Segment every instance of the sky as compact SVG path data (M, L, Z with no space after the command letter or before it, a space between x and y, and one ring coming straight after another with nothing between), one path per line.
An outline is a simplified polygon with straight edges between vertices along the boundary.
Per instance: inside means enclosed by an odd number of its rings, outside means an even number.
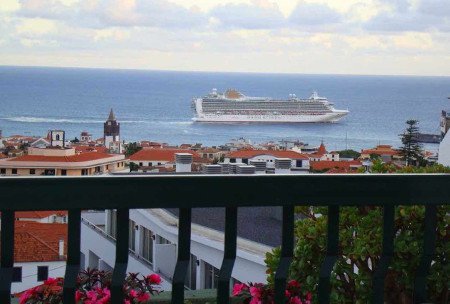
M343 74L400 75L425 75L450 76L450 0L219 0L0 0L0 65L112 68L160 70L248 72L271 73Z

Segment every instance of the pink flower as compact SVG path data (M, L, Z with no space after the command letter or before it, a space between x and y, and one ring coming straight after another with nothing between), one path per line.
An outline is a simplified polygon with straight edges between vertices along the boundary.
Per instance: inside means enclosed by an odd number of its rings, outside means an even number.
M297 296L292 298L291 298L289 302L291 304L303 304L299 297Z
M136 300L139 302L137 303L145 303L150 299L150 295L148 293L144 292L142 293L138 296Z
M292 280L288 282L288 288L292 288L299 289L301 287L300 283L295 280Z
M246 284L242 283L240 284L235 284L233 288L233 293L232 291L233 296L237 296L238 295L243 291L244 291L248 290L248 286Z
M124 300L124 304L130 304L132 303L128 300Z
M251 296L257 299L259 299L261 296L261 289L257 287L252 286L251 288L250 286L250 292Z
M159 285L161 282L161 277L157 274L152 274L148 276L147 277L147 278L150 284L152 284Z
M44 285L55 285L60 281L56 278L48 278L48 279L44 281Z
M75 294L75 298L76 302L80 301L82 299L83 293L78 290L76 290Z
M132 299L136 298L138 295L137 291L133 289L134 290L130 290L129 294Z

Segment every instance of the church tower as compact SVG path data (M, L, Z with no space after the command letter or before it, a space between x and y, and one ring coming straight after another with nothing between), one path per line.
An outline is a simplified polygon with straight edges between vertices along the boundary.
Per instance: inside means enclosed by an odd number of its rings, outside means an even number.
M121 153L120 136L120 123L118 123L116 119L112 108L109 115L109 116L107 120L104 124L104 144L106 148L113 152L117 153ZM118 146L118 150L117 152L117 148Z

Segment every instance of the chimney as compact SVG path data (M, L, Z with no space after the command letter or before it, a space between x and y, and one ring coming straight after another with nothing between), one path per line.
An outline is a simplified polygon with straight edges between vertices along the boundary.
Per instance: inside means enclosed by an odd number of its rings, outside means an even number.
M192 169L193 155L189 153L175 153L176 173L188 173L192 171Z
M275 174L288 174L290 173L291 165L291 159L287 158L276 158L275 161Z
M59 257L62 261L65 258L64 253L64 239L60 239L59 242Z

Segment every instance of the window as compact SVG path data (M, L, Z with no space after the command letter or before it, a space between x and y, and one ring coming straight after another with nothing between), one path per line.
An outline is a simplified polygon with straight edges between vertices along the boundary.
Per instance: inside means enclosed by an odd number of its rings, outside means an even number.
M17 169L12 169L12 174L17 174Z
M37 281L44 281L48 279L48 266L38 266L37 269Z
M141 227L142 231L142 245L141 254L143 258L150 262L153 262L153 232L148 229L144 227Z
M12 283L13 282L22 282L22 267L13 267Z
M248 164L248 159L244 159L246 158L242 159L242 162L246 164Z
M6 170L7 169L4 168L0 169L0 174L6 174Z
M58 140L60 140L60 135L58 133L56 136L56 140L60 141Z
M234 158L230 158L230 163L236 163L236 159Z
M219 270L213 266L205 262L205 268L204 279L205 284L204 288L207 289L216 289L218 285L218 282Z
M139 166L143 166L143 163L141 162L139 162Z
M96 166L98 167L95 167L95 171L96 173L100 173L101 171L101 170L100 166Z
M34 175L35 173L35 169L30 169L30 175Z
M68 175L67 174L67 170L63 169L61 171L61 175L64 176Z
M88 169L82 169L81 171L81 175L88 175Z

